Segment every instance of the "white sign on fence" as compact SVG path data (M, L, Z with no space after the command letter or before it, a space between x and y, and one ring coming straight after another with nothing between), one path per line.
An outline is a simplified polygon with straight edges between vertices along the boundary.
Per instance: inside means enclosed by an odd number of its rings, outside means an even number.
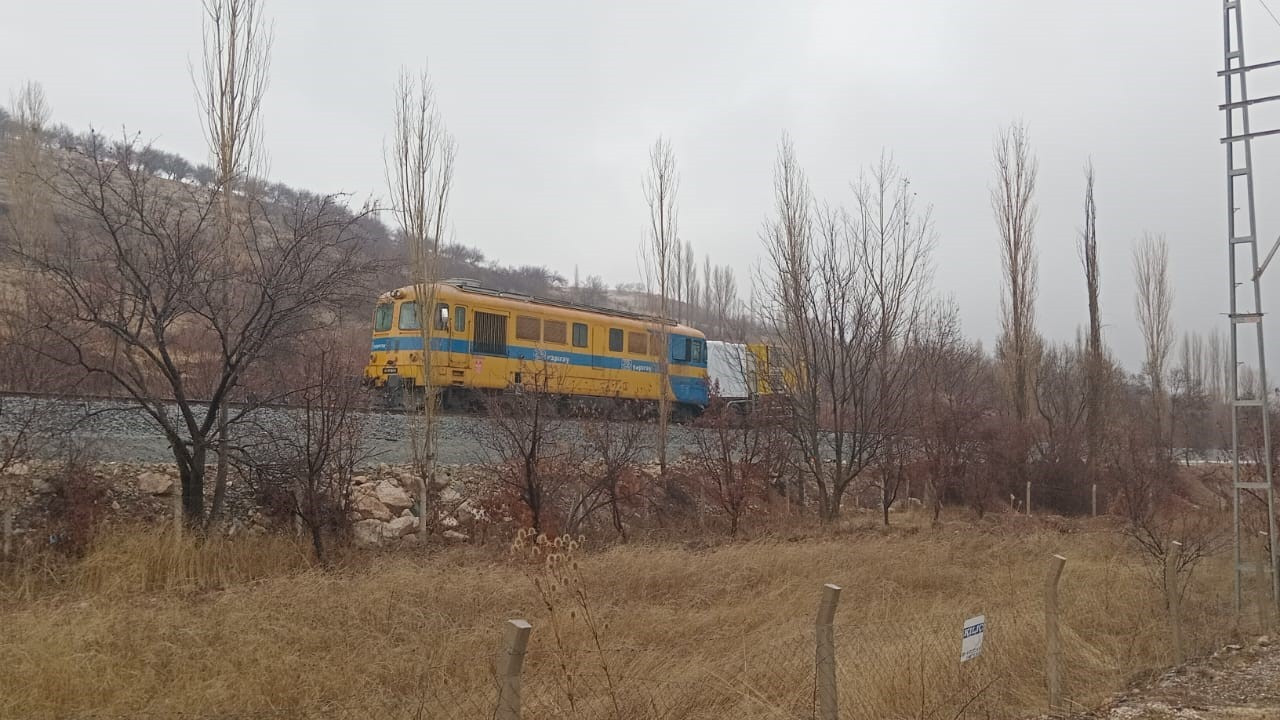
M978 657L981 652L985 631L985 615L980 615L969 619L964 622L962 634L962 651L960 661L964 662Z

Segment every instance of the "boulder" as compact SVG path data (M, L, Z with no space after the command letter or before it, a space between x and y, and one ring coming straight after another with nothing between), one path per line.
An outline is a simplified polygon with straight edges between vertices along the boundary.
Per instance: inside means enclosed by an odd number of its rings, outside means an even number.
M369 478L364 475L357 475L352 477L351 483L358 486L366 484L369 482Z
M388 481L382 481L375 488L376 499L389 509L393 514L397 514L413 506L413 500L405 491Z
M30 470L27 464L19 462L11 464L6 470L5 473L12 476L24 476L28 474Z
M373 494L357 493L352 496L352 510L361 521L372 520L383 522L391 520L394 514Z
M440 502L447 505L455 505L463 501L461 493L452 485L440 491L439 498Z
M353 538L357 546L364 547L378 547L382 544L383 536L383 528L384 524L380 521L375 519L368 519L358 521L352 526Z
M445 539L456 542L465 542L470 538L464 533L453 530L447 530L442 533L442 535Z
M399 517L415 517L411 509L406 508L400 513Z
M32 492L39 495L53 494L56 491L52 483L45 479L41 478L33 478L31 481Z
M413 517L399 517L392 520L384 526L385 537L389 538L401 538L414 533L416 529L417 519Z
M400 541L402 545L413 545L417 543L418 537L416 534L410 534L402 537Z
M144 472L137 477L137 483L139 491L145 494L156 495L168 495L173 491L174 485L173 479L164 473L156 472Z
M443 515L440 521L441 525L446 528L457 528L460 522L454 517L450 515Z

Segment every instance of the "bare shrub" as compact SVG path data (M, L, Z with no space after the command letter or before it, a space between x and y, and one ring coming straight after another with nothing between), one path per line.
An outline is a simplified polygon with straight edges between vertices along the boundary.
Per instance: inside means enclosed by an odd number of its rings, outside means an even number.
M596 512L607 509L612 527L622 541L627 541L625 514L639 506L648 493L650 482L637 470L643 458L652 447L650 430L644 424L636 421L633 404L613 399L589 410L581 425L584 450L588 457L581 469L584 480L577 489L568 511L565 529L570 535L577 535Z
M358 385L358 365L331 344L299 353L301 361L297 380L302 384L288 395L293 409L284 415L284 422L257 428L266 439L247 449L240 460L253 479L256 492L262 505L299 522L307 529L317 562L328 563L325 537L344 539L349 529L349 512L352 482L356 469L368 456L364 443L364 410L367 396Z
M769 409L758 404L746 409L737 409L717 396L696 423L698 430L694 435L696 452L689 461L696 480L713 506L726 519L729 536L736 536L747 513L766 499L772 485L782 474L790 459L792 441L785 428L776 422L776 416Z
M553 533L557 525L557 503L563 491L578 471L574 449L564 438L564 418L560 414L560 400L549 391L554 377L563 370L544 361L522 362L516 381L506 391L486 397L487 417L479 439L488 456L488 461L497 465L499 484L514 494L528 516L522 520L536 533Z
M108 508L108 483L95 475L85 463L72 457L49 481L54 488L48 510L51 520L49 528L49 542L53 548L72 557L82 557L90 548Z

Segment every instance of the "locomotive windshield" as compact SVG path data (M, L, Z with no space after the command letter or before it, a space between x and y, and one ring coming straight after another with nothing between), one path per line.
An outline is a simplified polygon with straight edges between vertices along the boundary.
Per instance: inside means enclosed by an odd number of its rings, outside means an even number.
M376 306L374 321L374 332L384 332L391 329L393 318L393 312L394 306L390 303L383 303Z

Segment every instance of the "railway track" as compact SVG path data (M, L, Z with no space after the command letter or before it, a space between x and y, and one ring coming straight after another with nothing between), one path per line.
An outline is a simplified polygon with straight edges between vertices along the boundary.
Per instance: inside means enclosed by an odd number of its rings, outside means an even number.
M74 445L101 461L172 463L170 446L153 419L133 401L118 396L83 393L57 395L44 393L0 392L0 436L16 432L24 418L38 411L40 428L35 430L41 454L63 457ZM492 431L484 415L452 410L438 414L436 443L438 460L446 464L492 462L494 458L484 439ZM369 462L405 463L413 458L408 420L410 412L401 408L378 407L376 400L372 407L360 409L362 444L367 450ZM254 421L237 432L269 432L272 427L287 427L291 421L288 415L301 409L290 403L230 403L230 408L253 409ZM673 457L696 445L691 427L670 426L669 449ZM581 420L566 417L561 424L568 443L580 442Z

